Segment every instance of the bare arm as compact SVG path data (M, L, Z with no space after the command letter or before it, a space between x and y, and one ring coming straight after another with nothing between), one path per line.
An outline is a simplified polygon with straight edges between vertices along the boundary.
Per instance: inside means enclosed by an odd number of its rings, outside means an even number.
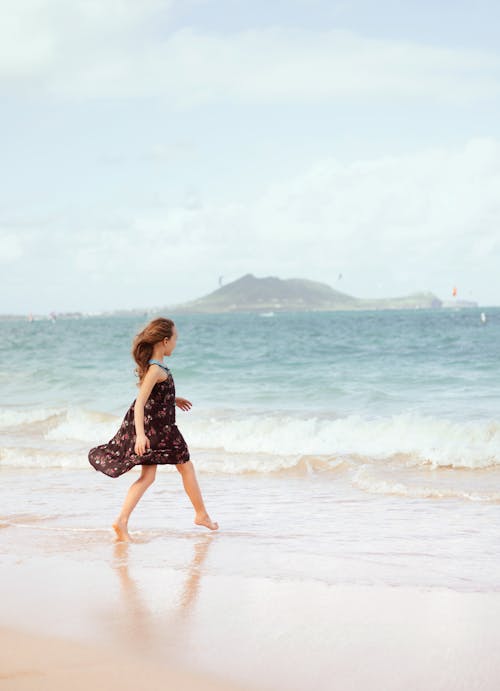
M157 365L152 364L149 368L141 384L134 406L134 416L136 436L144 435L144 407L149 397L154 386L161 377L161 368Z

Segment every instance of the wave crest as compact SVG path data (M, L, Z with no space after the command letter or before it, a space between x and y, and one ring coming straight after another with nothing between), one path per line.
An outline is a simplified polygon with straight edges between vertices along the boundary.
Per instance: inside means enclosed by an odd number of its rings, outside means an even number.
M456 468L481 469L500 465L500 424L494 420L460 422L408 413L388 417L366 418L356 415L342 417L321 413L314 415L295 412L249 412L233 410L194 410L187 413L177 413L177 422L193 454L210 451L211 469L217 468L222 472L273 472L291 469L307 456L311 468L333 469L344 460L382 464L395 463L407 467ZM72 454L85 454L91 447L108 441L116 432L121 422L121 417L75 407L68 408L0 409L0 427L4 439L2 449L26 446L26 464L32 466L37 447L55 455L71 450ZM2 465L11 463L11 452L0 455ZM22 465L23 448L18 448L16 465ZM228 471L228 463L215 460L219 457L233 460Z

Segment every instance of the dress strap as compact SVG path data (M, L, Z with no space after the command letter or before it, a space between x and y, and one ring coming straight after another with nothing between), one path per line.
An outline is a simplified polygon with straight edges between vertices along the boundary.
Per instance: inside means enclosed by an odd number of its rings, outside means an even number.
M170 371L168 367L167 367L157 360L155 359L150 359L149 362L149 364L157 364L161 367L166 371L168 372Z

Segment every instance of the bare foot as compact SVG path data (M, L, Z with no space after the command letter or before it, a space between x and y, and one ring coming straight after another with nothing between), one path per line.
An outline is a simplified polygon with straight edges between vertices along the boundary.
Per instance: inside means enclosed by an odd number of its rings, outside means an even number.
M216 530L219 527L217 522L212 521L207 513L197 515L195 517L194 523L198 525L202 525L212 530Z
M127 529L127 524L123 521L119 520L112 524L112 526L116 533L117 541L130 541L131 539Z

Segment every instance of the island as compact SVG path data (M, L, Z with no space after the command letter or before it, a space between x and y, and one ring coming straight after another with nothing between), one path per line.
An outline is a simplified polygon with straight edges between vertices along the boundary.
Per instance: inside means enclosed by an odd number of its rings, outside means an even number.
M419 292L400 297L376 299L358 298L334 289L329 284L301 278L281 279L274 276L259 278L249 272L238 279L220 287L209 294L188 302L161 306L86 312L52 312L48 315L27 315L10 314L0 315L0 320L16 320L28 318L28 321L49 320L53 322L59 319L77 319L93 317L127 317L131 316L150 317L162 314L260 313L273 314L286 311L320 311L429 309L452 308L457 309L479 307L476 302L463 300L443 301L431 292Z
M402 297L379 299L365 299L357 298L334 289L329 284L301 278L283 279L272 276L259 278L249 273L234 281L222 286L207 295L191 301L166 307L169 312L192 313L266 312L289 311L379 310L385 309L418 309L441 308L444 303L431 292L420 292Z

